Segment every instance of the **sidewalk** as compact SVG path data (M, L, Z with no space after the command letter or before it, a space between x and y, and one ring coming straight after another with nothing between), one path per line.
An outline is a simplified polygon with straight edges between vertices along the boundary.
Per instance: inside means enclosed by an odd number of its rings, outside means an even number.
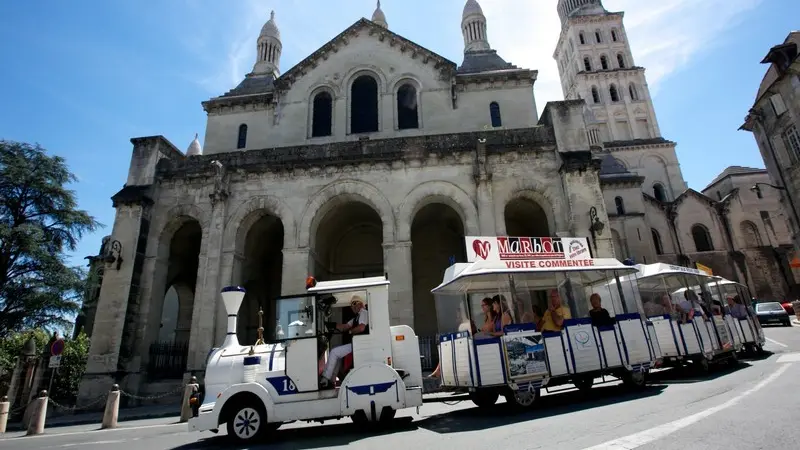
M139 407L120 409L118 415L118 422L173 417L178 421L180 414L180 407L176 405L153 405ZM45 424L45 429L82 425L88 425L97 424L99 427L102 422L103 412L93 412L47 418ZM7 424L7 432L24 430L21 422Z

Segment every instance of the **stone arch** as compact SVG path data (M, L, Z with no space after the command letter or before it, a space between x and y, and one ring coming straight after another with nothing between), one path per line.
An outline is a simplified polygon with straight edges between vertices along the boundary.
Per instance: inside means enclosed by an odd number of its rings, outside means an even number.
M226 222L223 240L223 248L225 252L236 251L242 248L246 234L250 227L266 213L271 214L281 220L284 228L284 248L297 248L297 229L294 214L291 209L279 198L272 196L257 196L251 198L246 202L239 205L230 216ZM254 214L257 210L261 213Z
M199 223L203 232L203 237L205 237L208 231L209 217L208 212L196 205L188 204L183 204L173 207L164 214L155 215L164 219L155 222L150 228L154 230L159 230L156 239L149 240L147 250L147 256L151 257L155 256L159 257L168 256L169 244L175 232L179 230L186 223L193 220Z
M525 186L515 190L511 190L500 196L495 204L495 216L499 218L503 218L506 205L513 200L519 198L528 200L534 202L541 207L547 217L548 227L551 234L568 229L565 219L561 213L561 204L549 191L542 183L532 180L525 180ZM505 223L502 219L497 221L497 235L506 235Z
M748 220L745 220L740 223L740 230L743 247L746 248L760 247L763 246L763 242L757 226L752 222Z
M444 181L428 181L417 186L408 193L401 204L398 216L397 240L402 242L410 240L411 226L417 213L426 206L433 203L442 203L452 208L460 215L464 228L464 232L468 235L480 235L477 207L467 193L459 187L452 183Z
M418 93L421 93L423 88L422 83L419 78L415 75L411 73L404 73L395 77L389 84L389 89L392 93L396 93L401 86L405 84L410 84L416 89Z
M343 79L347 81L342 85L346 87L345 92L349 94L352 88L352 84L356 79L362 75L369 75L374 77L378 83L378 90L380 94L386 93L386 87L389 85L388 78L379 67L371 65L365 65L357 65L347 71L343 77Z
M710 231L705 225L697 223L691 227L691 233L695 247L695 251L697 252L714 251L714 245Z
M396 230L395 216L391 205L387 198L374 186L366 182L354 180L340 180L327 185L311 197L303 213L297 235L297 247L304 248L313 246L312 237L316 236L319 223L326 213L334 206L333 201L337 198L344 200L350 199L362 202L373 208L379 215L382 221L383 229L383 240L384 244L395 242Z
M338 87L327 83L322 83L311 89L307 100L307 134L309 138L331 137L334 133L336 122L335 112L337 100L340 94ZM318 111L318 107L323 107L324 104L317 104L319 94L327 94L330 102L329 109L325 111ZM322 125L315 123L315 118L327 122L326 124ZM321 129L325 129L323 132L317 132Z

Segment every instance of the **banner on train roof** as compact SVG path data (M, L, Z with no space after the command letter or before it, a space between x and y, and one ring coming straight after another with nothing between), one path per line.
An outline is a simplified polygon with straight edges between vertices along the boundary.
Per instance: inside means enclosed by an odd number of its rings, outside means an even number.
M710 276L713 276L713 270L709 267L699 263L695 263L697 269L705 273Z
M589 246L587 238L534 237L476 236L466 236L465 240L467 257L468 262L482 261L499 262L549 260L559 260L574 261L591 260Z

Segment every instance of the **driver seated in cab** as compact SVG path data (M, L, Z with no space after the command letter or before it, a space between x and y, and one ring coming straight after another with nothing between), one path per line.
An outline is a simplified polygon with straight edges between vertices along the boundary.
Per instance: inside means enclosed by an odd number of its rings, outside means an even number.
M347 333L351 335L364 334L368 334L369 330L369 317L362 298L358 295L354 295L351 300L350 306L356 316L351 320L346 323L336 325L337 330L343 333ZM353 351L352 344L345 344L332 349L329 356L324 372L320 381L320 386L322 389L333 387L334 375L342 359Z

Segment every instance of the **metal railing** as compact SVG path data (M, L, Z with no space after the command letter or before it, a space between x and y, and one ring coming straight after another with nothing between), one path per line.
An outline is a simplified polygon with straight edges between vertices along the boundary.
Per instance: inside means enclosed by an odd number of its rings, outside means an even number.
M189 347L187 342L154 342L149 349L148 372L148 377L150 381L166 379L182 379L187 365Z

